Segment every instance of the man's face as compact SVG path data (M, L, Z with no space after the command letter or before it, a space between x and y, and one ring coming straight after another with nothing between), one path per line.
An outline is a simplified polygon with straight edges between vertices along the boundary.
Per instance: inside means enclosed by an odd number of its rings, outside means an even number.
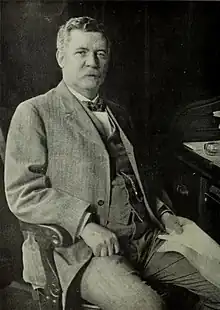
M63 52L58 52L57 55L58 62L62 70L64 79L67 84L74 89L79 92L85 95L87 92L90 93L96 94L100 86L103 82L107 71L109 55L108 50L107 41L101 33L95 32L84 32L80 30L71 30L69 41L65 47Z

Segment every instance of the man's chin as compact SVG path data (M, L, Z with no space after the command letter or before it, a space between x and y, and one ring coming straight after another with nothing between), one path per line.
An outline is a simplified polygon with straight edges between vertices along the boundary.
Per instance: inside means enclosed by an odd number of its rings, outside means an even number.
M90 90L94 89L98 89L100 85L100 83L96 81L88 80L89 81L84 81L86 82L82 83L82 88L87 89L92 89Z

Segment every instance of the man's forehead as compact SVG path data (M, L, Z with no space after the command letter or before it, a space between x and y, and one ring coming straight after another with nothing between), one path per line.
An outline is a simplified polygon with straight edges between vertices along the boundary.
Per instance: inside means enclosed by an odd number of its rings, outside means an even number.
M71 44L71 47L77 48L81 47L85 47L86 48L91 46L96 47L107 48L107 41L103 34L98 32L86 32L81 30L75 29L71 31L70 35L70 39L69 43Z

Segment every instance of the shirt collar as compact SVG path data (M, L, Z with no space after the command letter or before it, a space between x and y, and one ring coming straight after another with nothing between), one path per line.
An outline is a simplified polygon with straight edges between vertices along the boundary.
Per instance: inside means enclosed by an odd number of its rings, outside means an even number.
M91 100L89 99L84 96L76 91L74 89L67 85L68 88L71 93L81 102L86 101L90 101L94 103L98 100L99 96L98 94L93 100Z

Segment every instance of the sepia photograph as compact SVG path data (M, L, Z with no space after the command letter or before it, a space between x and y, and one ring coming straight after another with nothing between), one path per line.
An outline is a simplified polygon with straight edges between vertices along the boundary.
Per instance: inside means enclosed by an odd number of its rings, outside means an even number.
M0 225L0 310L220 310L220 87L219 83L220 61L220 1L140 1L20 0L0 0Z

